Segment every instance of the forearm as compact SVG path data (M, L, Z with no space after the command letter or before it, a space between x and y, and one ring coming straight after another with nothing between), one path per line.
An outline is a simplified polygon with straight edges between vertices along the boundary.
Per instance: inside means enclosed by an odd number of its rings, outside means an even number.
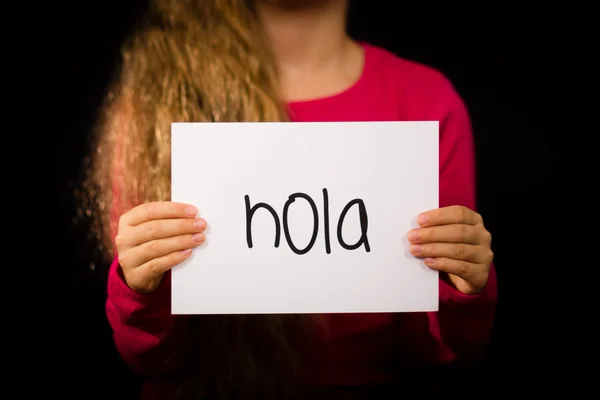
M469 363L477 361L485 354L490 338L494 322L495 310L497 302L497 284L495 268L492 266L486 287L479 293L475 295L467 295L459 292L447 283L440 279L440 304L439 311L434 313L428 313L429 327L430 332L439 345L436 357L437 362L450 362Z
M185 318L171 315L170 304L170 274L165 275L164 280L156 291L147 295L138 294L130 289L124 281L116 258L110 269L108 283L108 295L106 305L107 318L112 329L116 347L124 360L138 373L145 376L167 373L175 367L179 362L180 353L177 347L181 345L180 335L186 322Z

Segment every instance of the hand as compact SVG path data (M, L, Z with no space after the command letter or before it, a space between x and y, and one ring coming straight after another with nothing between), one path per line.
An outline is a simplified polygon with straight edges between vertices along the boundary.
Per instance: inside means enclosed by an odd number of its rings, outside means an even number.
M479 214L465 207L459 206L451 206L426 212L419 215L417 221L421 228L411 230L408 234L408 238L411 243L410 250L413 255L424 259L425 264L432 269L445 272L456 289L465 294L475 294L480 292L487 283L491 264L493 259L493 253L491 249L491 235L484 226L482 218Z
M139 293L151 293L158 287L166 272L186 259L191 255L192 249L202 244L205 240L206 221L201 218L195 218L198 212L196 208L187 204L168 202L151 202L136 207L121 216L115 240L118 254L118 259L126 282L131 289Z

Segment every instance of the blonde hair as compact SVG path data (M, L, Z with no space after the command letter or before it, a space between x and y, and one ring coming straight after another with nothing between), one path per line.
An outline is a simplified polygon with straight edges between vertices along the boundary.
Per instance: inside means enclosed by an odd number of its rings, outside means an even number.
M112 253L112 238L115 234L117 217L132 207L141 203L170 199L170 123L175 122L195 122L281 121L287 119L284 107L277 94L276 71L262 32L246 0L152 0L150 6L150 11L141 25L122 47L122 67L105 100L96 131L93 153L87 161L87 175L83 186L84 202L81 212L92 217L94 233L108 254Z

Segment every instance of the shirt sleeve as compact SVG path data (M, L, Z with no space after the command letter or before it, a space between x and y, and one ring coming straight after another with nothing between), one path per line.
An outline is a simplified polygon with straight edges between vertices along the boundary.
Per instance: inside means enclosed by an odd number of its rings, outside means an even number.
M166 274L160 286L153 292L149 294L140 294L131 290L125 282L117 259L115 258L110 268L108 281L106 311L107 317L113 332L113 336L116 347L124 361L137 373L148 378L159 377L174 371L181 362L180 351L186 321L184 316L175 316L171 314L171 295L170 272Z
M118 351L125 362L137 373L148 378L163 376L177 367L182 362L180 358L183 334L186 322L185 316L171 316L171 276L169 271L165 276L160 286L151 294L139 294L130 289L124 279L116 254L109 270L107 288L107 298L105 308L108 321L112 329L114 342ZM112 192L110 212L110 234L114 244L119 216L133 205L125 203L121 198L125 180L123 156L126 151L123 140L129 133L129 122L133 116L128 98L124 97L114 104L115 116L107 128L116 131L116 138L112 169Z
M437 344L436 362L472 362L482 357L488 345L494 321L494 316L497 298L496 268L492 265L487 285L481 292L475 295L467 295L460 292L448 283L441 274L439 285L439 294L440 298L439 311L427 313L430 332ZM440 137L439 160L440 175L439 208L455 205L461 205L476 211L475 171L474 145L471 124L466 106L449 81L444 79L440 94L432 110L434 120L440 120Z

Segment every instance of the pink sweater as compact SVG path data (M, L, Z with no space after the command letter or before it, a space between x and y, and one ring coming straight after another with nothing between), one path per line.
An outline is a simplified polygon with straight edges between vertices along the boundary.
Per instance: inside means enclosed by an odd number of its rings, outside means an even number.
M394 381L400 368L408 369L457 361L471 361L480 358L489 340L497 297L496 276L493 269L486 287L479 295L464 295L440 280L440 305L438 313L374 314L342 314L328 315L328 353L317 356L311 386L325 390L334 387L348 388L384 384ZM461 205L475 209L474 155L470 120L465 106L449 81L440 73L430 68L400 58L380 48L364 44L366 61L363 75L356 84L344 92L330 97L290 104L290 116L295 121L380 121L433 120L440 122L440 206ZM159 289L150 295L141 295L130 290L123 279L116 259L110 268L106 309L116 345L123 358L135 371L148 378L142 397L146 399L163 397L159 393L168 390L168 382L161 383L161 374L173 367L171 355L177 343L177 332L185 318L170 315L170 275L166 277ZM329 398L347 398L331 394Z

